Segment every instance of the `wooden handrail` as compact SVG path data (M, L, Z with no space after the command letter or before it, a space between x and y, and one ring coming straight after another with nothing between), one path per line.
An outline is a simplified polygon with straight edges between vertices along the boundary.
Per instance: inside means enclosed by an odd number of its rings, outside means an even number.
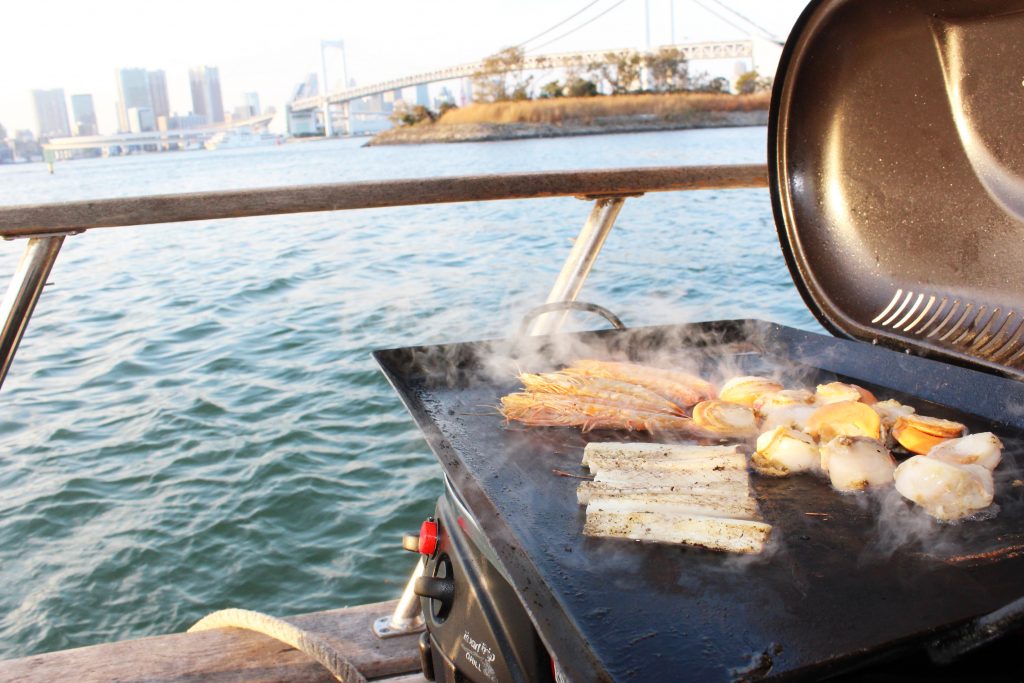
M62 203L0 207L0 238L29 237L101 228L241 217L444 203L568 196L592 197L637 195L649 192L767 187L767 168L763 165L721 165L591 170L446 177L309 185L76 201Z

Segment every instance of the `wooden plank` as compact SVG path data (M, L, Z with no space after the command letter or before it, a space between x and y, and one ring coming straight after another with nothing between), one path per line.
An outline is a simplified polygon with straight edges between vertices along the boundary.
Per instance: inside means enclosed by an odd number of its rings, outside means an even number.
M467 176L297 186L92 200L0 208L0 237L14 238L104 227L128 226L254 216L459 202L567 196L627 196L660 191L767 187L767 167L763 165L706 166L661 167Z
M201 681L205 683L267 683L285 681L293 683L327 683L335 680L320 665L305 655L271 638L252 632L234 629L218 629L209 631L158 636L67 650L0 662L0 682L45 683L71 680L77 683L179 683ZM373 620L393 611L396 601L392 601L292 617L287 620L301 628L318 633L332 644L368 678L391 677L420 671L418 634L381 640L370 631ZM409 683L419 680L415 676L398 680Z

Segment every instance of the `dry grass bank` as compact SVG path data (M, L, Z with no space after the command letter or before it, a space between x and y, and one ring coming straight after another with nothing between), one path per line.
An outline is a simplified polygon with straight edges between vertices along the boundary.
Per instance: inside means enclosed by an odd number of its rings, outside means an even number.
M559 125L564 122L585 122L616 117L642 116L668 120L684 118L696 112L721 112L765 110L769 105L770 93L743 95L701 93L674 93L670 94L647 94L576 98L560 98L515 102L479 103L446 112L438 122L442 124L471 124L490 123L503 124L526 123Z

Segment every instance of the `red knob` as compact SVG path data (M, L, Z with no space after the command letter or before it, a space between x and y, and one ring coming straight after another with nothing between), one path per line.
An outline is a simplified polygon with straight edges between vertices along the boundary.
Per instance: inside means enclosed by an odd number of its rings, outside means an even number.
M436 521L428 519L422 523L420 531L418 549L420 553L427 556L431 556L436 552L438 544L438 525Z

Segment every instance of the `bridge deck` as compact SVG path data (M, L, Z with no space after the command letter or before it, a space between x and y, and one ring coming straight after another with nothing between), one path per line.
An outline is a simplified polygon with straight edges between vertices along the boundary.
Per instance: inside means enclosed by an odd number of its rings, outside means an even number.
M331 104L339 104L403 88L448 80L471 77L485 67L481 61L453 66L403 77L365 86L327 93L326 97ZM679 44L666 47L677 48L688 61L700 60L745 58L753 56L753 40L734 40ZM622 50L599 50L593 51L540 55L528 57L523 66L526 70L538 70L576 66L604 60L607 54ZM312 96L292 101L289 105L291 111L303 111L323 106L324 96Z

